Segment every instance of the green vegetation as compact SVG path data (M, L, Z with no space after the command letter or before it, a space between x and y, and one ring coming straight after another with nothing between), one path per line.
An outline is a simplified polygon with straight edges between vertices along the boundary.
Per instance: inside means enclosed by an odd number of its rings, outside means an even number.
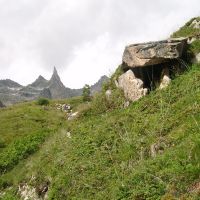
M89 101L91 100L91 96L90 87L87 83L83 88L83 94L82 92L83 101L86 101L84 102Z
M200 33L199 29L194 28L191 24L195 19L198 21L200 21L200 17L197 17L197 18L193 18L177 31L174 33L173 33L171 37L186 37L195 38L195 39L189 46L188 44L188 49L184 57L184 58L187 62L191 63L192 59L194 58L196 54L200 52Z
M116 88L115 81L122 72L121 66L115 71L109 82L104 85L101 93L95 95L91 101L83 101L83 96L64 100L51 100L46 104L36 102L24 103L2 109L0 115L0 200L20 200L20 195L18 189L20 185L26 184L31 188L35 188L38 197L43 197L39 187L48 184L48 200L80 199L95 200L107 199L162 200L199 200L200 190L200 74L200 63L190 67L182 75L177 75L167 88L153 91L148 95L131 104L128 108L124 108L125 101L122 91ZM78 117L71 121L66 121L66 113L56 109L56 103L65 103L71 105L73 112L79 112ZM182 36L191 32L190 21L173 35ZM195 40L190 46L187 53L198 53L200 49L199 40ZM104 95L107 90L111 90L110 94ZM89 96L88 89L84 96Z
M40 98L37 100L37 104L40 105L45 105L43 106L49 105L49 100L45 98Z
M200 40L198 39L199 40L195 40L195 41L191 43L190 47L190 51L194 53L195 53L195 54L200 52Z
M196 36L194 35L199 34L199 29L197 29L192 26L191 27L191 22L192 24L193 20L197 19L196 20L200 21L200 17L197 17L192 19L188 22L182 27L177 31L174 33L173 33L171 37L187 37Z
M34 133L32 134L14 141L14 142L8 145L0 154L0 174L5 172L15 166L19 161L20 160L27 157L31 154L38 150L40 144L43 143L48 132L48 130L44 131L43 129L43 132Z
M37 141L34 147L37 151L31 156L25 157L17 163L13 163L13 168L2 174L0 181L2 190L11 192L5 188L13 187L13 193L8 195L15 194L19 183L25 182L34 187L48 181L50 182L48 193L48 199L145 199L192 199L197 200L199 191L194 189L196 184L199 183L200 165L200 142L199 138L200 128L200 65L195 65L189 71L175 79L169 87L162 91L158 90L143 98L139 101L134 103L127 109L112 109L108 112L99 111L98 106L94 107L92 102L90 109L86 111L76 120L70 122L64 123L64 119L60 118L61 125L54 134L48 135L38 151ZM49 110L44 112L53 112L55 116L52 121L56 120L57 115L63 114L58 111ZM77 98L70 101L78 108L78 104L82 101ZM21 108L26 107L36 108L33 104L21 105ZM156 146L156 155L152 155L152 146ZM99 106L102 105L104 100L99 100ZM66 134L70 131L70 137ZM9 146L16 144L11 142ZM32 143L31 139L27 143ZM16 106L13 111L19 107ZM24 141L28 139L25 136Z

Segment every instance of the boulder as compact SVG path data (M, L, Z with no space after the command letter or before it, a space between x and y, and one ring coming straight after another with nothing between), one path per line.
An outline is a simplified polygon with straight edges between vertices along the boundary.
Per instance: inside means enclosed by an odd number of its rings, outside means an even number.
M192 27L196 29L200 29L200 19L194 19L190 25L190 27Z
M167 67L162 70L161 80L160 84L159 89L162 89L166 87L170 84L171 80L169 74L169 67L168 69Z
M80 112L73 112L75 113L70 113L67 115L67 119L70 120L72 120L76 118L79 113Z
M126 47L123 56L123 63L129 68L142 67L146 66L150 66L158 64L161 64L181 57L187 43L187 38L174 38L155 42L151 42L138 44L133 44L129 46Z
M135 76L132 70L128 70L127 72L121 75L118 79L118 84L119 88L121 88L124 92L125 97L130 100L133 101L135 101L142 97L146 95L148 91L147 88L143 88L143 81Z
M196 54L192 61L194 63L200 63L200 53Z
M111 91L110 89L106 91L105 94L107 100L110 100L112 93L112 89Z

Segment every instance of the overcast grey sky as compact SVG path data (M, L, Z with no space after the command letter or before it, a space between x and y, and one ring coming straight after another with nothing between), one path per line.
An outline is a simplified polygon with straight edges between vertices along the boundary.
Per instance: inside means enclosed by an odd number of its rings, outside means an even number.
M200 15L200 0L16 0L0 0L0 79L9 78L24 85L33 82L40 74L49 79L55 65L63 82L67 87L76 88L82 87L85 83L92 84L98 80L102 74L111 74L121 62L122 54L125 46L131 43L153 40L158 40L167 38L172 32L176 30L192 17Z

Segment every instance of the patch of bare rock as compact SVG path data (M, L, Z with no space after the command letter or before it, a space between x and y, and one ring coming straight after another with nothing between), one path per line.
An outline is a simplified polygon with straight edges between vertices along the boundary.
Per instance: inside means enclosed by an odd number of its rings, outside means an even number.
M67 104L55 104L56 109L66 113L66 116L67 120L72 120L76 118L79 113L80 112L73 112L71 105Z

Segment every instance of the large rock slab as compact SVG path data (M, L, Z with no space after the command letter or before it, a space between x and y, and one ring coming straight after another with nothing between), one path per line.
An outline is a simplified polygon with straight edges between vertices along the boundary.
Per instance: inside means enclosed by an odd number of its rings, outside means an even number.
M132 70L128 70L127 72L121 75L118 79L118 87L122 89L126 98L132 101L136 101L147 94L148 90L145 88L143 88L143 81L135 76Z
M174 38L172 39L164 40L155 42L151 42L138 44L133 44L129 46L126 47L123 56L123 63L125 63L128 67L132 68L137 67L149 66L153 65L160 64L167 62L170 60L180 58L186 46L187 42L187 38Z

